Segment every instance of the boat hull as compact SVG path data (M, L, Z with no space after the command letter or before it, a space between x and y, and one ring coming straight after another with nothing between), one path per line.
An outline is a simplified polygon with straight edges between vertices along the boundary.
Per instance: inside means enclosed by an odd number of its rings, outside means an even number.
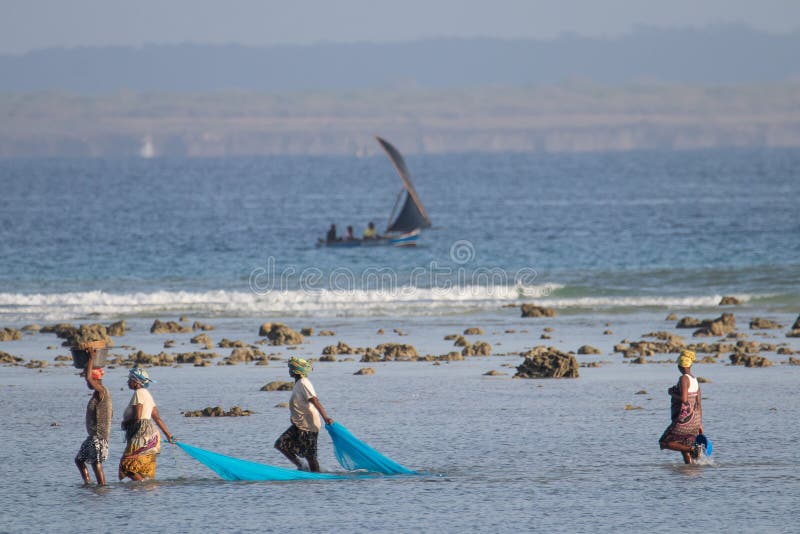
M417 229L410 232L399 234L387 235L374 239L357 239L347 240L327 241L320 239L317 243L317 247L326 247L347 248L358 247L379 246L412 247L416 246L421 231Z

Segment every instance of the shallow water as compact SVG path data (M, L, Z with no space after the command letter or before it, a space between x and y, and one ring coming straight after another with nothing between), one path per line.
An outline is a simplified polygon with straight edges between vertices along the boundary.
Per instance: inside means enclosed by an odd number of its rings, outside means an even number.
M429 473L425 476L340 481L225 482L175 447L164 444L156 480L138 484L116 482L115 467L123 448L122 433L114 430L106 473L111 482L107 488L83 487L72 459L83 437L83 415L89 392L72 367L50 368L40 372L20 368L0 367L0 395L9 414L0 437L8 446L0 472L0 491L7 510L0 531L141 531L138 516L153 528L178 532L213 531L282 531L298 525L320 531L464 531L614 531L672 531L676 517L686 517L696 529L708 531L795 531L796 500L800 493L800 464L794 454L800 406L795 393L800 367L780 365L763 369L697 364L695 373L711 381L702 385L705 428L714 445L714 456L704 465L683 466L678 453L658 450L657 439L668 423L669 403L666 390L679 377L673 364L629 365L616 355L593 357L610 363L597 368L583 368L578 380L511 380L520 356L490 356L443 364L397 362L372 364L375 376L353 376L362 362L317 363L311 379L329 413L367 443L407 467ZM288 411L274 406L289 399L288 392L260 392L267 381L287 379L285 364L274 362L268 366L231 366L154 368L152 392L171 431L184 443L268 464L288 466L271 444L288 425ZM257 414L239 418L183 418L180 412L216 404L227 408L237 404ZM116 423L131 394L125 387L125 369L109 369L105 382L113 393ZM426 331L412 323L404 326L416 346L435 345L452 326L444 324ZM371 325L355 321L339 325L337 338L313 338L309 351L338 339L358 340ZM323 471L339 472L328 435L321 433L319 454ZM556 319L555 329L571 339L588 338L573 319ZM486 339L503 339L509 352L530 344L530 336L487 334ZM490 368L510 374L497 377L482 376ZM619 321L619 331L642 326ZM131 334L131 341L145 340L149 334ZM628 403L643 409L624 410Z

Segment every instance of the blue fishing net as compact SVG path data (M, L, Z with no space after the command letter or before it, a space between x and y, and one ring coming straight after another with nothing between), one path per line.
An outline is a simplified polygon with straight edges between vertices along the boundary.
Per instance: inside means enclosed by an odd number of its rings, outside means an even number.
M347 477L333 474L308 472L272 466L239 459L191 446L181 442L175 443L189 455L212 470L225 480L278 481L317 479L342 479Z
M335 455L341 466L348 470L364 470L374 473L380 473L392 475L403 474L411 475L417 473L384 456L368 445L359 440L347 429L335 421L332 425L325 426L333 442Z

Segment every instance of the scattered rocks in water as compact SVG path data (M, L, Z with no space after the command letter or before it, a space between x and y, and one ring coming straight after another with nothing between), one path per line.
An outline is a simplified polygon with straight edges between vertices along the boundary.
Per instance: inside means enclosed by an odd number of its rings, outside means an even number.
M340 341L335 345L330 345L323 348L322 353L324 355L343 355L356 354L360 352L356 349L354 349L345 343Z
M107 327L107 332L109 336L116 337L120 337L125 335L127 328L127 326L124 320L120 320L111 324Z
M278 408L287 408L289 407L289 403L287 402L282 402L277 404L273 407Z
M179 364L192 364L196 366L204 366L209 362L207 361L218 357L218 354L214 353L208 353L196 351L194 352L180 353L176 355L176 362Z
M483 372L483 376L507 376L507 373L500 372L495 370L491 370L484 373Z
M313 327L305 327L300 329L300 332L302 336L304 336L309 337L314 335L314 331Z
M220 405L215 407L207 407L201 410L183 412L185 417L229 417L248 416L255 412L249 410L243 409L238 406L233 406L227 413Z
M183 315L179 317L179 322L188 322L188 316Z
M708 356L705 356L701 359L695 362L695 363L706 364L713 364L717 363L717 361L716 357L711 355L706 355Z
M698 376L697 379L698 383L710 383L712 382L708 379L707 378Z
M73 360L71 356L59 355L57 355L54 359L54 361L59 362L70 362Z
M800 365L800 358L795 358L792 356L791 355L788 359L788 364L791 365Z
M46 350L56 350L60 347L54 346L48 346L47 345Z
M470 343L461 335L457 335L454 340L454 346L458 346L465 347L469 345Z
M664 341L666 341L672 344L683 345L685 342L683 337L673 333L665 331L658 331L656 332L652 332L642 335L642 337L652 337Z
M172 321L163 322L157 319L156 319L150 328L150 332L155 334L168 333L188 333L192 332L190 327L179 324L178 322Z
M603 335L613 335L613 331L609 330L605 330L603 333Z
M176 340L172 339L168 340L165 340L163 344L163 348L171 348L175 346Z
M678 318L677 314L673 313L671 313L664 319L667 321L676 321Z
M14 356L4 351L0 351L0 364L6 364L17 365L24 361L24 358Z
M687 316L680 319L674 328L696 328L702 325L702 321L696 318Z
M517 368L517 372L514 377L525 378L579 378L579 365L574 355L564 353L553 347L538 346L521 355L526 359Z
M637 395L645 395L649 393L645 390L640 390L635 393Z
M38 332L43 328L40 325L36 324L29 324L29 325L22 326L21 331L25 332L29 332L33 333Z
M331 330L323 330L318 333L318 336L335 336L335 332Z
M793 338L800 338L800 328L796 328L792 330L788 332L787 331L786 337Z
M777 351L776 350L777 354L786 355L791 355L796 354L794 350L788 347L780 347Z
M336 358L334 355L330 354L328 355L324 355L319 358L320 363L321 362L336 362Z
M198 331L196 330L207 331L211 331L215 329L215 327L214 326L195 321L192 325L192 331Z
M461 352L456 351L452 351L448 353L437 357L436 358L437 361L447 361L445 362L454 361L463 361L464 357Z
M720 301L718 305L721 306L736 305L740 305L742 304L741 300L737 298L734 296L723 296Z
M462 338L464 337L459 334L447 334L449 335L445 335L443 339L446 340L457 340L458 338Z
M360 369L354 373L352 374L357 375L373 375L375 374L375 370L373 368L369 367L365 367Z
M2 328L0 331L0 342L18 340L22 339L22 331L12 328Z
M540 339L547 340L551 339L551 337L550 335L546 333L543 333L540 335Z
M551 308L542 307L534 304L521 304L521 317L554 317L557 315L555 310Z
M633 410L641 410L645 409L643 407L629 404L627 404L624 406L624 410L628 411Z
M463 335L484 335L484 330L478 327L472 327L464 330Z
M475 356L490 356L492 352L492 347L488 342L480 341L476 341L472 346L473 351Z
M385 333L383 329L378 329L376 332L377 335L383 335Z
M42 369L48 366L48 362L43 360L31 359L24 365L25 368L34 369Z
M268 362L268 360L265 353L258 349L250 347L237 347L232 350L231 354L222 361L222 365L234 365L240 363L248 363L253 361ZM267 365L267 363L262 363L262 365Z
M512 329L507 329L503 332L507 334L512 334L516 333L516 330Z
M774 321L757 317L754 317L749 324L750 329L778 329L783 328L783 326Z
M771 361L765 357L737 352L728 356L732 365L742 365L746 367L767 367L772 365Z
M167 353L162 352L157 355L151 355L140 350L131 354L127 358L126 363L139 365L162 366L170 366L175 364L175 358Z
M543 331L548 333L552 333L553 332L553 328L551 327L547 327L543 328Z
M592 346L588 345L584 345L580 347L579 348L577 352L580 355L588 355L601 354L600 350Z
M263 386L259 391L291 391L294 386L294 382L278 381L272 381Z
M224 338L216 345L220 348L243 348L248 347L248 344L241 340L231 340Z
M736 324L734 315L729 313L725 313L715 319L702 321L701 327L693 333L693 337L710 336L722 336L733 332L736 328Z
M266 337L269 339L272 345L294 345L301 344L305 341L302 335L281 323L264 323L259 330L259 336Z
M211 350L214 346L211 337L204 333L201 333L191 338L190 342L194 344L199 344L205 346L207 350Z
M387 343L378 345L375 349L376 351L383 354L383 361L412 361L417 359L419 355L415 347L409 344Z

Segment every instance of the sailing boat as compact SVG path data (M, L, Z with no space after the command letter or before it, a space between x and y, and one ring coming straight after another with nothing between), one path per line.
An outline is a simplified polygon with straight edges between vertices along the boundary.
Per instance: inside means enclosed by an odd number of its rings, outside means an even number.
M385 245L396 246L415 246L422 229L431 227L431 223L414 187L407 167L401 153L390 143L381 137L375 136L378 142L386 153L398 173L403 184L403 188L399 194L389 218L385 232L379 238L371 239L359 239L328 241L321 239L317 242L318 246L341 246L345 247Z

